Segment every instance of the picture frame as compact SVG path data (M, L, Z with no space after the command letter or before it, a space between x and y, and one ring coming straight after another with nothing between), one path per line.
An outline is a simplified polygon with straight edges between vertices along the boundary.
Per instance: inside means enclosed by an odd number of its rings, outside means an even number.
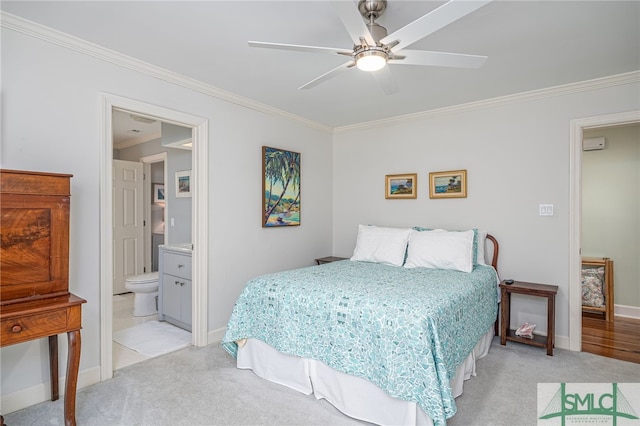
M271 147L263 146L262 151L262 227L300 226L301 197L301 153Z
M429 185L430 189L429 194L430 198L434 199L447 198L467 198L467 170L453 170L455 171L433 172L429 173Z
M191 197L192 191L191 170L185 170L176 172L175 177L176 198L182 198Z
M164 203L165 201L165 189L164 184L158 183L154 183L152 184L153 190L153 202L156 203Z
M385 175L385 199L417 199L417 187L418 183L417 178L417 173L411 174L401 174Z

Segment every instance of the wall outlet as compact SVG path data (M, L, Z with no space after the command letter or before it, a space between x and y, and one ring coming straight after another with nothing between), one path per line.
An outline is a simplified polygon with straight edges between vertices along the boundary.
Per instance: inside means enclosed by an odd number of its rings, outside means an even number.
M542 216L553 216L553 204L540 204L539 207L539 215Z

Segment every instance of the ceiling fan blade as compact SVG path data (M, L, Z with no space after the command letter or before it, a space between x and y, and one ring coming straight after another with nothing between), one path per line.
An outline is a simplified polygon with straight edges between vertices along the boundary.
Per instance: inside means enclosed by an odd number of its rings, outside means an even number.
M492 0L478 0L474 1L464 0L452 0L419 18L380 40L383 44L387 44L396 41L400 42L392 48L392 52L397 52L402 49L431 34L451 23L482 7Z
M249 41L248 43L250 47L267 48L272 49L318 53L335 55L337 54L351 56L354 51L340 48L336 48L312 46L299 45L276 43Z
M399 92L399 89L389 67L385 65L385 67L379 70L375 71L371 73L376 80L380 85L386 95L391 95Z
M359 12L357 6L353 1L337 0L331 1L333 6L355 45L361 45L361 38L364 38L369 46L375 46L375 41L370 33L362 16Z
M485 56L453 53L430 51L408 50L406 49L398 52L398 56L404 56L404 59L397 59L399 60L390 59L389 64L420 65L465 68L480 68L489 57Z
M320 84L321 83L334 77L342 72L347 70L353 66L353 62L349 61L329 71L309 82L298 88L299 89L310 89Z

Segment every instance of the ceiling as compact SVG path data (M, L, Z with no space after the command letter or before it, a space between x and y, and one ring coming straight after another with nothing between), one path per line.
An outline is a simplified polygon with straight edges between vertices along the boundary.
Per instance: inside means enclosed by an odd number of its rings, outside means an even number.
M112 129L113 147L116 149L121 149L138 144L147 142L161 137L161 122L142 116L121 111L114 110L112 116Z
M411 45L411 49L486 55L488 60L480 69L466 69L404 65L389 65L400 92L387 96L370 74L353 68L309 90L297 90L300 86L345 62L345 57L248 47L248 40L342 48L350 49L354 44L331 4L326 1L264 1L66 1L1 1L0 7L3 11L49 27L243 97L334 128L425 111L554 86L640 70L640 1L494 1ZM377 21L391 33L444 3L440 1L388 1L387 9Z

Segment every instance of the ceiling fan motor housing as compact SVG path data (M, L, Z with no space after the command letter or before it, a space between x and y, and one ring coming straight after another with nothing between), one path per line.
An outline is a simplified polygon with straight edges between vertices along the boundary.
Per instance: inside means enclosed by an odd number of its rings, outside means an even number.
M360 0L358 4L358 8L363 17L367 20L374 20L378 18L385 10L387 6L387 0Z

